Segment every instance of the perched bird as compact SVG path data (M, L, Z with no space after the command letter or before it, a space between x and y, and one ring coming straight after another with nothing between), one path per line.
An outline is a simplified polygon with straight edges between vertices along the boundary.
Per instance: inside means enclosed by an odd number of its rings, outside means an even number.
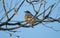
M31 26L33 27L34 25L35 22L36 24L36 20L40 20L38 18L33 16L30 11L25 11L25 15L24 18L27 23Z

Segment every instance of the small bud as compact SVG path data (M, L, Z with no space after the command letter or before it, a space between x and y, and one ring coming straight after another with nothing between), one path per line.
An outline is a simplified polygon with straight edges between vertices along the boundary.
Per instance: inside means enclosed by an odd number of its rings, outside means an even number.
M17 13L16 9L15 11L14 9L14 15L18 14Z

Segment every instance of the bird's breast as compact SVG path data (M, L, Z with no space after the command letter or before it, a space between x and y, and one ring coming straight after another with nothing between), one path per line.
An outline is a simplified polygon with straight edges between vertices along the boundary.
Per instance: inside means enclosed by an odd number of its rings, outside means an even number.
M25 21L31 21L32 18L31 18L27 16L24 17Z

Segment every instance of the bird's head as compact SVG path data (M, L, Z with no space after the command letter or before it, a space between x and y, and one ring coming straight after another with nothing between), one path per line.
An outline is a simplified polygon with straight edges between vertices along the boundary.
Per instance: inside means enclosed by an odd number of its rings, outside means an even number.
M30 11L23 11L26 13L30 13Z

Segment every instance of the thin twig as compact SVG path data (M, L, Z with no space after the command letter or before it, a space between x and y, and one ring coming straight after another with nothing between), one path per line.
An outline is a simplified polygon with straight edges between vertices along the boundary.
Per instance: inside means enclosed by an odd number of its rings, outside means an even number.
M44 11L37 16L38 17L41 15L50 8L51 6L57 4L55 3L51 5L46 9L45 10L45 11Z
M50 26L44 25L46 24L42 23L43 25L44 26L51 29L55 31L60 31L60 30L56 30L56 29Z
M5 13L5 17L6 15L8 20L9 19L6 8L5 3L5 2L6 1L2 0L3 2L3 6Z
M16 11L18 11L23 4L25 0L23 0L21 4L19 6Z

